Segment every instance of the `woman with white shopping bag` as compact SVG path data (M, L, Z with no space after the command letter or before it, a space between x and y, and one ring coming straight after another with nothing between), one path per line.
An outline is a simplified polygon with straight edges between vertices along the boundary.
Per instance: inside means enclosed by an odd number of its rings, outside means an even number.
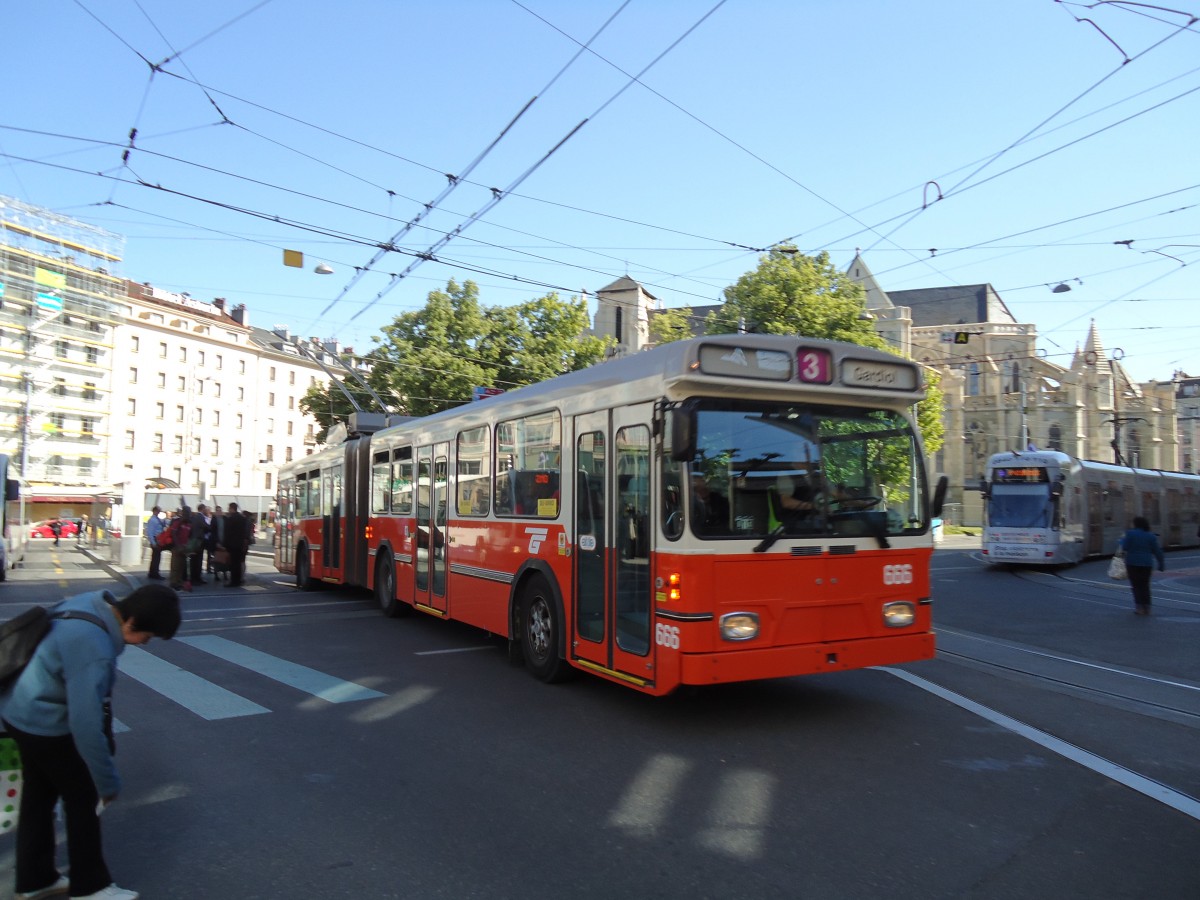
M1151 598L1150 584L1155 561L1160 572L1165 570L1165 557L1157 536L1150 529L1150 524L1146 518L1140 516L1133 518L1133 527L1121 538L1119 546L1124 555L1124 559L1135 605L1135 615L1150 616Z

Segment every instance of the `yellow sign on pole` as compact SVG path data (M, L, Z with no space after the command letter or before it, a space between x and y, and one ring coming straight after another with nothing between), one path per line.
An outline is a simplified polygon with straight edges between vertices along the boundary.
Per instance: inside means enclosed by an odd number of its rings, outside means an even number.
M303 253L299 251L285 249L283 252L283 261L285 266L302 268L304 264L303 261Z

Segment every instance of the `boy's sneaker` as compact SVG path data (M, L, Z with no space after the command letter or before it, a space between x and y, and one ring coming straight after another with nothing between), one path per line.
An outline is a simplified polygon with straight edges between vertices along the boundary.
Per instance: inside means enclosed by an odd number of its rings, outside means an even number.
M114 883L99 891L88 895L81 895L73 900L138 900L139 894L134 891L121 888Z
M66 895L69 891L70 884L68 876L61 876L53 884L42 889L32 892L15 894L16 900L41 900L52 897Z

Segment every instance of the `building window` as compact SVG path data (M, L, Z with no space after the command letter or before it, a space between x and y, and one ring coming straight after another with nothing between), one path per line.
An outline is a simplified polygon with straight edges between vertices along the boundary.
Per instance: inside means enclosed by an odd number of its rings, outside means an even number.
M162 433L155 433L153 443L153 450L160 453L163 449L164 443L164 437ZM157 473L161 476L161 470Z
M1049 429L1048 438L1048 449L1056 451L1062 451L1063 447L1062 440L1062 430L1060 426L1056 424L1052 424Z
M219 439L212 439L211 444L211 455L214 457L220 457L220 446Z
M156 408L156 418L160 420L165 418L165 405L160 402L155 404Z
M274 419L269 417L266 421L266 430L269 434L274 432Z
M269 369L269 381L274 382L276 379L276 367L272 366Z
M219 370L223 368L223 357L221 354L217 354L215 358L215 368Z
M128 400L127 413L131 416L136 415L136 398L129 398Z
M166 383L166 376L165 372L159 372L157 379L157 386L161 389L165 389Z
M243 414L239 413L236 416L236 426L239 431L243 428L244 420ZM240 456L240 449L239 454Z
M201 438L195 437L192 441L192 452L195 457L201 455Z
M291 462L293 459L293 447L289 446L285 448L285 462Z
M234 456L239 459L242 455L242 449L243 447L242 442L238 441L234 443Z
M268 397L268 404L271 408L275 406L275 395L273 392L269 392Z
M202 350L198 352L198 365L201 366L205 365L206 356L205 352Z
M83 399L89 401L93 401L97 399L97 393L95 383L85 382L83 392Z
M130 450L135 449L135 431L131 430L126 430L125 435L125 449Z
M210 470L209 477L209 485L208 485L210 489L216 489L217 485L217 469L212 469L214 470Z
M55 342L55 353L58 358L65 358L68 354L68 342L60 339Z
M239 360L238 369L238 375L246 375L246 364L245 360Z
M160 342L159 347L159 354L160 358L166 358L168 354L168 348L166 342Z
M245 394L244 387L239 386L237 390L237 398L239 402L240 402L245 400Z
M220 426L220 410L213 410L213 426Z
M129 384L136 384L138 380L138 369L135 367L130 367L129 372Z
M192 470L192 485L198 487L200 483L200 471L197 467Z
M187 346L180 346L179 361L187 363ZM198 476L197 481L198 483Z
M288 385L295 385L295 371L293 370L288 372Z
M86 416L81 418L81 432L86 435L91 435L94 433L95 419Z
M131 352L138 353L140 348L140 338L134 335L131 339Z
M176 407L176 422L184 422L185 418L185 407L181 405Z
M272 485L273 479L272 473L268 472L264 474L264 489L268 490L272 489Z
M88 346L85 350L86 361L90 364L97 364L99 359L99 352L98 348Z
M289 396L288 401L288 410L295 410L295 396Z
M66 395L66 382L64 378L55 378L55 383L50 392L55 396L61 397Z
M241 472L236 470L233 474L233 488L241 488Z
M177 391L182 392L186 391L187 382L185 376L177 376ZM201 386L201 392L202 390L202 381Z
M177 434L173 439L173 449L176 454L182 454L183 450L183 437Z
M265 450L265 459L268 463L273 461L273 445L267 444Z
M49 416L50 424L53 429L61 432L65 426L65 416L61 413L51 413Z
M293 434L294 428L294 424L290 419L286 426L286 431L289 436Z

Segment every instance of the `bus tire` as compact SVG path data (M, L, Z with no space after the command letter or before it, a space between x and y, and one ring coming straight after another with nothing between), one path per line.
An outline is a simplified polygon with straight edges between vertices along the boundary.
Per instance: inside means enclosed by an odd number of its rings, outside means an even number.
M299 590L306 591L312 591L316 589L317 583L311 574L310 552L306 544L297 555L296 566L296 585Z
M554 683L563 680L568 673L569 667L559 654L560 633L563 626L549 585L542 576L534 576L529 579L522 590L520 606L520 644L526 667L537 678L546 683Z
M396 596L396 580L394 559L389 552L384 551L379 554L376 571L375 586L375 596L380 608L384 615L390 618L399 617L412 609L409 605L398 600Z

